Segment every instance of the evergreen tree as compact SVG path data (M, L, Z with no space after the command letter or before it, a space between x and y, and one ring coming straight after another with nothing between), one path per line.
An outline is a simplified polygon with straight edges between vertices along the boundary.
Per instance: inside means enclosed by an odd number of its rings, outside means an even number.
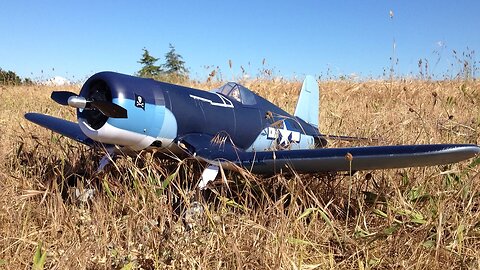
M167 75L171 75L181 77L187 77L188 75L188 71L186 67L185 66L185 61L183 61L183 57L177 53L176 52L174 47L171 43L170 45L169 43L170 51L165 54L165 64L162 65L163 69L164 68Z
M146 48L143 48L143 53L142 57L138 63L142 64L142 67L137 73L138 76L143 77L152 78L157 76L161 74L162 70L160 66L155 65L155 62L159 61L158 60L158 58L153 57Z

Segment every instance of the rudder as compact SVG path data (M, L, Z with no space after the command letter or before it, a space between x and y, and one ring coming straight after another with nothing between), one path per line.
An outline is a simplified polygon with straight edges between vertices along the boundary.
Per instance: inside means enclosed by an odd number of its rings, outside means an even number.
M319 108L320 104L319 97L319 88L317 82L313 76L307 75L303 83L302 87L297 104L294 115L302 119L308 123L318 128L319 126Z

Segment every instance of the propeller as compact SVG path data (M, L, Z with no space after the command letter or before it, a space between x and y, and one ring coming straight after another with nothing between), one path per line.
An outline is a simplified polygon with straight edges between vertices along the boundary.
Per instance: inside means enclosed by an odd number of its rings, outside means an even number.
M100 100L88 100L84 97L78 96L74 93L67 91L54 91L51 95L51 99L60 104L82 109L94 109L99 111L103 114L108 117L115 118L127 118L127 110L124 108L114 103L106 101Z

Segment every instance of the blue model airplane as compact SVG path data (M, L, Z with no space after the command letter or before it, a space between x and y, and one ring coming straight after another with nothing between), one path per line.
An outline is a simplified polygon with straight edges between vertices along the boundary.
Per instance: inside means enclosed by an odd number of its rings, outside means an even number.
M201 188L216 177L220 167L232 170L242 167L255 173L265 174L281 172L287 168L300 173L350 171L427 166L453 163L473 157L479 153L480 149L477 145L465 144L444 144L354 147L346 148L326 148L328 138L350 140L355 137L322 135L318 130L319 96L318 82L308 75L303 84L295 112L293 116L239 84L230 83L209 92L142 78L110 72L101 72L90 77L83 86L79 95L63 91L53 92L51 98L60 104L77 108L78 123L36 113L26 113L26 119L89 146L104 144L111 154L118 152L137 152L141 150L154 148L167 153L191 156L209 165L202 175Z

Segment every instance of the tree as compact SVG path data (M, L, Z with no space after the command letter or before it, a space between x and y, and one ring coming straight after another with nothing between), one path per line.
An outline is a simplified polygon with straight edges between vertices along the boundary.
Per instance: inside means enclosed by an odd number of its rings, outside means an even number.
M172 75L180 77L187 77L188 75L188 70L185 66L185 61L183 61L183 57L177 53L176 52L174 47L171 43L170 45L169 43L170 51L165 54L165 59L166 63L161 66L164 68L167 75Z
M161 67L154 64L157 60L158 62L158 58L156 58L150 55L149 51L145 48L143 48L143 53L142 57L138 63L142 64L142 68L138 71L137 75L141 77L153 78L159 75L163 72Z
M22 80L21 79L15 72L11 71L7 71L3 70L0 67L0 84L7 85L17 85L21 84Z

